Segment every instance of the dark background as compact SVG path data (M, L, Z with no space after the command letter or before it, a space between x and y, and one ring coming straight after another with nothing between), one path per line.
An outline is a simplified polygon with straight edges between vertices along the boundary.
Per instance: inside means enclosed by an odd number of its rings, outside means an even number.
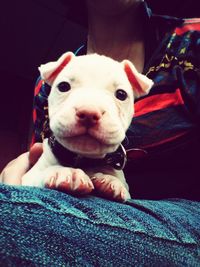
M38 75L38 66L43 63L57 59L63 53L67 51L74 51L84 42L86 31L85 27L78 24L81 21L84 14L84 9L78 0L7 0L0 2L0 102L0 169L10 160L22 152L27 150L28 140L30 133L32 104L34 83ZM200 17L200 10L198 7L198 0L175 0L171 1L149 0L148 2L154 13L173 15L180 17ZM73 4L73 10L68 8L68 3ZM70 20L76 16L79 19L74 22Z

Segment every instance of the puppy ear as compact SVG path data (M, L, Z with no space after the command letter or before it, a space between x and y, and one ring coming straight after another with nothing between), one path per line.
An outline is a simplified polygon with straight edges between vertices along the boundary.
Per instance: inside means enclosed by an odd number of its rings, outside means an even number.
M64 54L56 61L47 63L40 66L39 69L41 77L45 82L51 86L53 82L57 76L63 69L71 60L71 59L76 56L71 52L68 52Z
M148 94L150 90L153 85L153 81L146 76L138 72L133 64L128 60L125 60L121 62L124 65L124 69L128 78L129 81L132 86L134 93L135 97L139 97Z

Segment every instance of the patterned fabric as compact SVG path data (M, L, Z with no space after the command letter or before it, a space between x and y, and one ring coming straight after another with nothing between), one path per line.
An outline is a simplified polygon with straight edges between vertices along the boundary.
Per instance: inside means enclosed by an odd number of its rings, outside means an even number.
M144 71L145 75L154 80L154 85L149 95L136 100L135 105L135 115L131 125L127 133L127 141L125 145L128 152L132 148L141 148L147 151L148 155L145 159L141 159L139 163L131 160L131 153L128 153L129 160L127 166L127 178L131 188L136 196L152 198L156 192L157 197L185 197L199 199L200 193L198 189L200 181L197 175L199 173L197 160L200 147L199 129L200 99L200 19L184 19L186 20L163 16L153 15L149 9L145 7L145 19L146 27L149 27L146 38L148 43L148 49L146 52L146 59ZM48 113L48 109L47 98L51 88L38 79L36 86L35 95L34 114L35 132L33 138L33 142L41 142L44 138L49 136ZM78 51L78 55L84 54L87 47L83 47ZM148 182L150 194L142 189ZM159 176L162 178L163 184L157 185L161 182ZM166 174L167 179L163 179L164 173ZM156 170L157 177L153 174ZM187 183L192 180L189 186ZM160 167L160 175L158 171ZM152 178L151 175L153 169Z
M170 142L192 131L193 129L198 127L199 117L199 111L200 102L198 102L200 96L200 92L199 88L200 84L200 19L190 19L185 21L181 27L176 27L172 33L166 34L165 38L163 42L156 52L146 73L149 78L153 79L155 84L149 95L138 100L135 105L135 109L136 113L128 134L133 140L135 146L144 147L154 147L160 144Z

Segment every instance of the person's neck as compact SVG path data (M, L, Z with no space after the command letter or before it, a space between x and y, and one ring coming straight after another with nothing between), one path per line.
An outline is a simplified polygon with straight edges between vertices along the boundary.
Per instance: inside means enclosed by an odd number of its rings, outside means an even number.
M115 16L109 16L103 15L93 10L88 10L89 14L88 41L87 54L96 53L108 56L118 61L121 61L125 59L128 59L134 63L138 71L142 72L144 65L144 47L142 23L139 19L133 12L129 12Z

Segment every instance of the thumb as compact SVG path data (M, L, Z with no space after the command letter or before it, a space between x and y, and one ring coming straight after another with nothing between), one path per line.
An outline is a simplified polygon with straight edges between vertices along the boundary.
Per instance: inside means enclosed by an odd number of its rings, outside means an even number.
M22 154L12 161L8 163L4 169L3 170L0 176L0 182L2 182L6 184L15 185L20 185L22 176L29 170L31 166L33 166L37 161L41 155L43 151L42 144L40 143L36 143L31 147L30 151Z
M30 166L29 161L28 152L22 154L21 155L12 161L8 163L4 169L3 170L0 176L0 181L6 184L16 185L20 185L22 176L27 172Z
M32 166L37 162L43 151L43 147L42 143L35 143L30 149L29 154L29 158L30 166Z

